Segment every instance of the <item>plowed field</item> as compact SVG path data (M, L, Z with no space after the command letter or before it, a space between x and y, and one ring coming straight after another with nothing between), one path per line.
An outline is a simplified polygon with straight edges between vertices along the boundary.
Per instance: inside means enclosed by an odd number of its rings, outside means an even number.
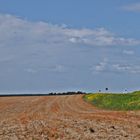
M126 112L114 111L110 111L98 109L92 105L84 101L82 97L84 95L73 95L69 96L43 96L21 97L0 97L0 140L19 140L17 139L26 140L85 140L140 140L140 111L132 111Z

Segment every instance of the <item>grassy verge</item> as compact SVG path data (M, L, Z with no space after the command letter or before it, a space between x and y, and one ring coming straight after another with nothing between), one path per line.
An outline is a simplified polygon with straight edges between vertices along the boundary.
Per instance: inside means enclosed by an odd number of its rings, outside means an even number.
M136 92L125 94L114 94L108 93L110 94L105 93L107 94L102 93L88 94L84 96L84 100L85 100L92 103L94 105L98 107L103 109L116 110L140 110L140 91L136 91Z

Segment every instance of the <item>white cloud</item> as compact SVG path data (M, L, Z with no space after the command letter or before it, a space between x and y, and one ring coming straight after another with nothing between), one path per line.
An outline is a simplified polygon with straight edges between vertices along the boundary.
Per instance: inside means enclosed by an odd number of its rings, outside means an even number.
M140 3L132 3L134 4L130 4L122 7L123 10L127 11L136 12L140 12Z
M65 66L61 65L58 65L58 64L54 66L48 68L47 70L54 72L63 73L65 70Z
M115 64L113 65L112 65L115 70L119 72L126 72L134 74L139 74L140 72L140 66L135 65L123 64Z
M111 66L113 67L113 68L118 71L123 72L128 71L128 73L131 69L132 68L128 65L115 64Z
M103 71L105 67L105 64L104 63L100 63L100 64L95 66L95 70L98 71Z
M95 70L98 71L103 71L105 68L107 63L105 62L100 62L99 64L95 66Z
M135 52L132 50L123 50L123 54L130 55L134 55Z
M58 65L47 66L43 67L39 67L35 68L37 67L25 68L24 71L26 72L34 74L39 73L43 71L54 72L61 73L65 72L65 67L62 65L56 64Z
M32 22L21 19L11 15L0 15L0 45L3 46L15 44L22 45L33 45L31 46L38 44L55 44L66 45L67 43L84 44L94 46L113 46L118 45L125 46L138 45L140 44L140 40L133 39L129 38L119 37L115 35L111 32L103 28L93 29L75 29L69 28L66 26L61 26L57 25L49 24L45 22Z
M112 46L119 45L124 46L139 45L140 43L140 41L138 40L133 39L131 38L127 39L122 37L118 37L109 31L103 28L99 28L99 29L92 30L88 29L83 29L79 30L73 29L66 30L65 34L71 37L70 40L73 43L81 43L94 46Z
M102 61L96 65L91 68L91 69L93 73L96 72L100 72L105 71L106 68L108 64L108 60L104 58L103 61Z
M111 73L109 72L117 73L115 72L119 73L117 72L122 73L126 73L135 74L139 74L140 72L140 66L132 64L115 63L111 63L107 60L106 59L104 60L98 64L94 66L90 69L94 75L95 72L101 73L104 72L106 73L107 72Z
M34 74L37 73L37 70L30 68L28 68L23 71Z

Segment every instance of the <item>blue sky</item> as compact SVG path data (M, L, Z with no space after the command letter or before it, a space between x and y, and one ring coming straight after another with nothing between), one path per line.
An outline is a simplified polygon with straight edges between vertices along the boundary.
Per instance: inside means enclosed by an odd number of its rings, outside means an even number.
M140 22L139 15L140 17L140 2L137 0L116 0L118 1L110 0L103 1L99 0L58 0L60 1L52 0L26 0L22 1L16 0L8 1L10 0L0 0L0 92L8 92L43 91L47 91L45 92L56 91L81 90L89 92L90 91L104 90L107 86L112 91L123 91L124 89L133 90L138 90L140 86L140 39L140 32L139 28Z

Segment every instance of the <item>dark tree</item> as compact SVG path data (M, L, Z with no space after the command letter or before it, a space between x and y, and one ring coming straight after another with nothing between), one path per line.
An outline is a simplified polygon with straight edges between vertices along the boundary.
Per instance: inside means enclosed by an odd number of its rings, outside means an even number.
M108 91L108 88L105 88L106 91Z

